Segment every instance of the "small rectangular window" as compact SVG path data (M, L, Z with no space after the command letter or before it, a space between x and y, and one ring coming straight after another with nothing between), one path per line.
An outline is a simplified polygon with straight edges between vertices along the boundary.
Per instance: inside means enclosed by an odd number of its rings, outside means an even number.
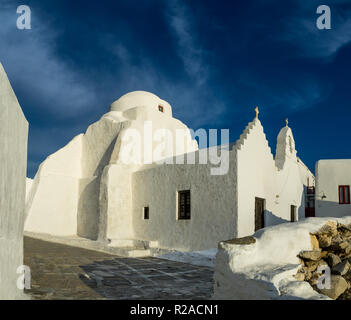
M149 207L144 207L144 211L143 209L144 215L144 219L147 220L149 219Z
M342 185L338 187L339 191L339 204L350 204L350 189L349 185Z
M290 207L290 221L292 222L296 222L296 206L292 205Z
M182 191L179 191L178 194L178 219L182 220L186 220L190 219L191 215L191 205L190 190L186 190Z
M159 104L158 109L160 112L164 112L164 107L160 105Z

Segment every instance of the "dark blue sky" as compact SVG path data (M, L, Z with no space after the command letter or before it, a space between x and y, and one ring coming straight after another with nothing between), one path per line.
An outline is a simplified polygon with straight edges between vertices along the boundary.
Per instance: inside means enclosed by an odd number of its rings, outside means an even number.
M322 2L311 0L274 0L217 1L211 0L118 0L82 1L78 0L34 1L0 0L0 59L7 73L30 125L28 168L28 176L32 177L40 164L47 156L62 147L105 113L111 103L125 93L134 90L150 91L171 103L175 117L183 121L191 128L230 128L232 142L236 140L248 122L254 118L254 106L260 106L260 117L273 152L277 135L287 116L294 135L298 154L312 171L318 158L351 158L350 102L351 44L351 0ZM319 30L316 26L316 9L322 3L331 7L332 30ZM32 11L32 30L17 30L17 5L28 4Z

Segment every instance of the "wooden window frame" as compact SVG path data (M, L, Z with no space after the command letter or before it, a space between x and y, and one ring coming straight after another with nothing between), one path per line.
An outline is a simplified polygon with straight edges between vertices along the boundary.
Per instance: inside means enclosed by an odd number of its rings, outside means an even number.
M348 185L339 185L338 187L339 203L340 204L350 204L350 186ZM343 201L341 201L341 200L341 191L342 189ZM348 196L348 202L346 202L346 193Z
M180 190L182 191L178 191L178 220L190 220L191 218L191 194L190 190ZM184 196L184 204L181 203ZM188 201L189 203L187 205L187 198L188 196ZM184 206L184 215L182 209Z
M159 105L158 108L159 111L163 113L164 113L164 107L161 105Z
M145 220L149 220L150 218L149 211L150 213L149 206L147 206L143 208L143 219Z

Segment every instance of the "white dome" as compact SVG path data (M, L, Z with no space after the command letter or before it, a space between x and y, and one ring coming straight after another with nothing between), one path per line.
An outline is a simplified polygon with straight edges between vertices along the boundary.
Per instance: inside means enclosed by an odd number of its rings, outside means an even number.
M128 93L124 95L110 105L110 111L118 111L122 112L136 107L146 107L153 108L159 112L159 106L163 107L163 111L164 113L172 116L172 111L171 107L169 103L159 98L159 97L152 93L144 91L134 91Z

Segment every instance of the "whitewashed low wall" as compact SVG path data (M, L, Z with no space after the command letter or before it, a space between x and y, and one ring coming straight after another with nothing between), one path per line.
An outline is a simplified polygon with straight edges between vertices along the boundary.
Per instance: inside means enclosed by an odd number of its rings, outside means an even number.
M328 218L309 218L300 222L288 223L262 229L255 233L249 240L253 240L255 243L247 244L237 244L239 241L227 241L219 243L219 250L216 257L216 262L214 278L214 299L230 299L234 300L247 299L257 299L261 300L272 299L329 299L317 293L307 282L301 281L297 281L293 276L296 272L300 264L297 257L298 253L302 250L311 250L312 246L309 233L317 231L327 221L336 220L346 224L351 223L351 217L347 217L342 219Z

